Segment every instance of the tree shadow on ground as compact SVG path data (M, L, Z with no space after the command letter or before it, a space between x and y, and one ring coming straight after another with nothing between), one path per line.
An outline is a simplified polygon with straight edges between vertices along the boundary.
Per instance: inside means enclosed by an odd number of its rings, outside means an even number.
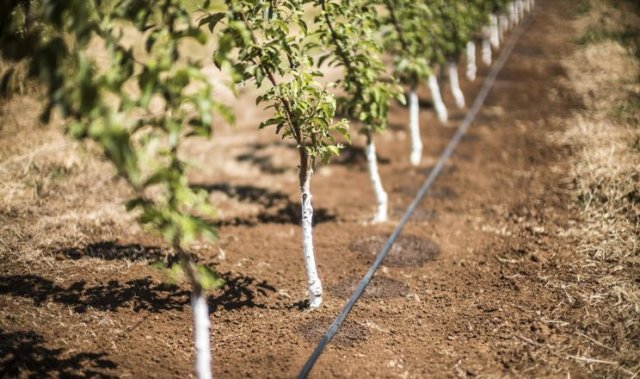
M274 191L264 188L248 185L234 185L226 183L218 184L195 184L194 187L204 190L210 193L217 192L222 192L230 198L234 199L240 202L257 204L263 208L255 215L240 217L235 217L213 221L217 227L245 225L246 226L255 226L259 224L299 224L301 215L300 202L294 202L290 200L289 196L279 191ZM324 208L314 208L313 223L314 225L326 222L335 221L338 217Z
M161 283L154 283L149 277L121 282L113 279L105 284L89 285L83 280L65 286L56 284L52 281L36 275L11 275L9 276L0 276L0 295L7 295L31 299L36 307L49 301L69 306L77 313L84 313L92 309L103 311L116 312L121 309L128 309L134 312L146 311L152 313L175 310L182 311L189 303L190 292L176 285ZM266 307L257 300L277 291L274 287L265 281L259 281L252 277L229 273L219 274L226 283L209 297L208 302L212 311L219 309L227 310L258 307Z
M272 293L276 293L276 288L265 281L259 281L252 277L242 276L231 273L220 274L225 282L224 286L218 290L215 294L209 297L210 312L214 312L219 309L230 310L235 310L243 308L267 308L264 304L257 302L259 297L267 297Z
M163 283L156 284L149 278L135 279L122 282L115 280L111 280L104 284L89 285L83 280L73 283L67 287L56 284L52 281L35 275L12 275L0 277L0 294L9 295L32 299L35 305L40 305L46 301L50 301L70 306L75 312L84 313L90 308L102 311L110 311L115 312L122 308L126 308L135 312L144 311L155 313L170 310L182 310L188 302L189 292L181 289L177 286Z
M274 142L272 143L255 143L250 146L248 152L236 156L235 159L239 162L246 162L256 166L261 172L274 175L281 174L295 169L295 166L278 166L273 161L273 153L269 151L264 151L273 148L297 149L295 144L280 142Z
M69 259L76 260L87 257L97 258L107 260L145 261L156 261L162 259L167 255L168 252L159 247L151 246L145 246L138 244L121 244L114 241L102 241L79 248L78 247L62 249L54 253L60 254Z
M367 160L366 155L365 148L360 146L348 145L342 150L340 156L333 159L331 163L334 165L340 165L361 168L359 169L365 170L367 167ZM392 161L388 158L382 157L378 154L377 156L377 160L379 164L388 164Z
M8 332L0 331L0 377L4 378L15 377L28 377L32 378L49 377L72 378L116 378L117 376L108 374L109 370L117 368L117 364L105 358L105 353L82 352L69 355L65 353L65 349L52 349L44 346L44 338L36 333L30 331Z

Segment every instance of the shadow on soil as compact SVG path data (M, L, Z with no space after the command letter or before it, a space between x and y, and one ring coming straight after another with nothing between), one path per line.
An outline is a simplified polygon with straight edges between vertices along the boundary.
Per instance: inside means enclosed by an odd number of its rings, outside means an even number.
M289 199L289 196L279 191L272 191L264 188L248 185L235 185L224 183L219 184L195 184L194 187L204 190L210 193L217 192L222 192L230 198L234 199L240 202L251 203L259 205L263 208L257 215L248 217L235 217L222 220L218 220L213 223L218 227L231 226L255 226L259 224L298 224L301 216L300 202L294 202ZM338 217L324 208L315 208L313 216L313 224L335 221Z
M117 376L110 375L104 371L117 368L117 364L110 360L106 359L104 353L81 352L70 355L65 353L65 349L51 349L44 346L44 338L36 333L28 331L10 332L0 331L0 377L42 377L81 378L116 378Z
M331 165L339 165L353 167L357 167L363 170L367 169L367 160L366 155L365 148L360 146L349 145L345 146L340 155L332 160ZM382 157L378 154L377 158L377 162L382 165L388 164L392 161L388 158Z
M273 175L282 174L288 171L295 169L295 166L279 166L273 163L273 158L274 154L268 149L280 148L296 150L297 149L295 144L280 142L282 143L256 143L251 145L249 152L238 155L234 158L239 162L246 162L251 164L257 166L260 171L264 173Z
M69 259L76 260L87 257L96 258L107 260L147 261L156 261L165 258L167 253L161 248L153 246L145 246L138 244L122 244L112 241L105 241L88 245L82 248L69 248L60 250L55 253L60 254Z
M123 282L112 280L107 283L89 286L85 281L79 281L65 287L39 276L31 275L14 275L10 276L0 276L0 294L20 297L31 299L37 307L45 302L49 301L70 306L75 312L84 313L91 309L116 312L120 309L128 309L135 312L145 311L155 313L171 310L182 311L189 302L190 292L175 285L160 283L155 283L149 278L136 279ZM230 310L243 308L266 307L257 300L276 292L276 288L265 281L259 281L252 277L229 273L220 275L225 282L224 286L213 293L208 300L211 312L221 309Z
M155 313L168 310L181 310L188 301L189 291L180 290L176 285L156 284L149 278L137 279L121 282L112 280L104 284L90 286L84 281L78 281L66 287L58 285L47 279L33 275L13 275L0 277L0 294L15 296L32 299L36 306L46 301L51 301L69 306L79 313L85 312L90 308L102 311L116 311L121 308L127 308L136 312L147 311Z
M221 275L225 282L224 286L218 290L217 294L209 298L210 312L214 312L219 309L230 310L234 310L244 308L267 308L264 304L257 302L257 298L262 297L266 297L270 294L276 292L276 288L264 281L259 281L252 277L236 275L230 273L226 273Z

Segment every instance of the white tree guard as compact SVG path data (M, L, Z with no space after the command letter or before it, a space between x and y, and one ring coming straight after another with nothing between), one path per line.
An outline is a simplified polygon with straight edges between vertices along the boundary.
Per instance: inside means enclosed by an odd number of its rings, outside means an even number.
M500 46L500 34L498 22L498 18L495 14L491 14L490 17L490 40L491 44L494 49L498 49Z
M516 26L518 23L518 16L517 12L516 3L514 2L510 2L508 7L509 17L509 21L512 28Z
M378 168L375 144L372 137L370 137L366 147L366 154L369 172L374 191L377 206L376 213L372 221L375 223L386 222L388 218L388 196L383 187Z
M500 15L499 17L499 21L500 39L504 41L504 37L505 33L509 30L509 20L507 16L505 15Z
M517 0L519 14L519 18L521 21L524 20L525 12L525 1L523 0Z
M459 80L457 63L454 61L450 61L448 65L450 85L455 101L456 105L459 109L463 109L465 106L465 98L463 92L460 87Z
M476 57L476 45L474 41L468 41L466 47L466 64L467 62L466 71L466 75L467 79L471 81L475 81L477 72Z
M210 327L209 310L204 291L194 291L191 296L191 302L194 321L194 334L196 354L196 372L199 379L212 379L211 364L210 339Z
M482 50L481 54L482 60L485 65L490 66L492 62L492 54L491 45L488 37L484 36L482 40Z
M427 83L431 94L438 119L443 123L448 121L448 113L445 105L442 98L439 86L437 79L432 73L428 78Z
M415 89L412 89L409 93L408 97L409 109L409 124L411 145L410 163L415 166L419 164L421 159L423 146L419 126L419 108L418 97Z
M310 188L312 173L310 168L305 176L304 181L301 186L301 198L302 218L301 222L303 238L303 251L308 280L309 302L309 307L312 309L318 308L322 302L322 288L321 281L318 275L315 259L312 232L312 220L313 216L312 197Z

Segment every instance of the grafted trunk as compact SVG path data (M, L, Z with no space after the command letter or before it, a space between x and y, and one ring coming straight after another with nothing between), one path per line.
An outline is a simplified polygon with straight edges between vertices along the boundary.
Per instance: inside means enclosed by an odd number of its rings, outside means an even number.
M196 371L199 379L212 379L211 366L210 340L210 327L209 310L205 295L200 286L198 284L198 289L194 288L191 295L191 302L194 321L194 334L196 354Z
M493 48L498 49L500 45L500 35L498 23L498 18L495 14L491 14L490 17L490 41Z
M408 97L409 109L409 124L411 144L411 148L410 161L412 165L418 165L421 159L423 146L419 126L419 106L417 93L414 87L409 93Z
M309 307L312 309L317 308L321 305L323 292L321 282L317 270L315 259L313 242L312 227L313 210L312 203L312 196L310 188L313 170L307 163L306 153L300 153L305 158L301 159L300 176L301 206L302 215L301 220L303 243L303 251L308 280L309 302Z
M477 70L476 59L476 45L474 41L468 41L466 47L466 59L467 63L466 70L466 76L468 80L473 81L476 79Z
M374 191L377 206L376 213L373 219L374 223L386 222L388 218L388 196L383 187L378 168L377 161L377 157L375 145L373 138L370 132L367 135L366 155L370 177Z
M456 61L450 61L448 65L449 73L450 86L455 100L456 106L461 109L465 107L465 100L464 95L460 87L458 73L458 69Z
M438 119L442 122L447 122L448 118L448 113L445 105L442 98L439 86L437 79L434 74L429 75L427 82L428 87L432 96L434 107L436 111Z

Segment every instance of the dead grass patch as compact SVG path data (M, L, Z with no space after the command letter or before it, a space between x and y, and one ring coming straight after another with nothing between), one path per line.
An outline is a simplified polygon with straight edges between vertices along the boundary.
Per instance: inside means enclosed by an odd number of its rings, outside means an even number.
M634 144L640 137L640 133L635 123L634 103L629 101L630 96L640 93L640 66L635 49L629 49L630 40L638 36L627 31L639 29L640 19L625 4L614 7L605 1L591 1L591 10L579 23L585 33L580 40L583 46L562 62L568 74L565 85L580 97L585 107L568 119L568 128L560 138L560 143L571 145L575 152L570 175L575 185L575 199L580 203L583 213L583 221L577 232L582 242L577 247L578 260L576 264L578 285L571 287L571 298L580 302L584 310L575 326L583 337L576 345L576 361L586 366L596 375L607 377L637 377L640 372L640 256L640 155Z

